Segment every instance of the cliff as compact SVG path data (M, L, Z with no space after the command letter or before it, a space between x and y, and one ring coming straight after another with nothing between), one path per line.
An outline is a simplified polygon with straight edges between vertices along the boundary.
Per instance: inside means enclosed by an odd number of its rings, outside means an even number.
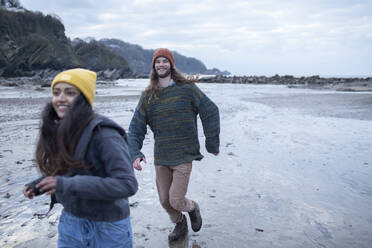
M60 71L66 69L78 67L86 68L96 71L100 79L115 79L136 76L129 67L127 61L122 57L113 53L104 46L94 40L88 43L78 39L74 44L66 37L64 26L57 16L45 15L39 12L33 12L25 10L21 7L15 8L5 8L3 4L0 10L0 76L5 77L29 77L50 78Z
M44 70L60 70L66 68L81 66L81 62L74 53L69 41L64 33L65 30L63 24L56 18L49 15L45 16L41 13L36 13L27 11L19 12L9 11L4 9L0 9L0 75L5 77L26 76L32 76Z
M108 79L112 79L132 77L136 76L130 68L127 62L123 57L112 52L108 50L105 46L94 40L90 41L89 43L84 41L80 39L75 39L72 43L75 52L77 56L86 68L90 68L94 71L98 72L98 77Z

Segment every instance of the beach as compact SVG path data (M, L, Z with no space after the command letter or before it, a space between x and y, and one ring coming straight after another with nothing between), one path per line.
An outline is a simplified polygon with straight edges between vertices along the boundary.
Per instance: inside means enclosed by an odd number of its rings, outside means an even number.
M194 163L187 196L199 203L203 219L203 226L200 232L194 233L189 226L188 238L168 245L167 236L173 226L158 201L153 160L153 138L150 129L146 136L143 151L148 161L141 172L135 171L140 186L137 194L130 199L134 244L135 248L148 247L154 248L173 247L211 248L274 247L316 247L347 248L352 247L365 248L372 247L372 113L372 92L343 92L326 89L288 88L284 85L224 84L197 84L219 106L221 121L221 137L220 154L216 156L207 153L204 145L205 139L199 119L199 137L204 160ZM0 247L56 247L58 220L62 206L58 203L48 216L43 218L49 207L49 197L44 195L30 200L25 198L22 193L23 186L39 176L34 160L34 153L40 122L41 111L50 98L50 89L41 87L0 87ZM115 84L98 84L94 110L113 119L127 130L141 92L147 84L147 79L122 80Z

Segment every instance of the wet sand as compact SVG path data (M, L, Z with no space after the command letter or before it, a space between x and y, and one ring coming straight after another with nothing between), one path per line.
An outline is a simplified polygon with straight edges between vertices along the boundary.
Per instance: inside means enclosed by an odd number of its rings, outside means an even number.
M199 202L203 218L203 226L201 232L195 233L190 230L187 238L179 242L169 245L166 238L173 226L158 202L152 156L153 140L151 132L146 136L143 151L147 157L148 163L142 172L136 172L140 187L138 193L130 199L134 241L134 247L207 247L211 248L230 247L372 247L372 180L372 92L339 92L327 90L291 89L284 86L260 85L198 84L220 108L221 122L221 153L216 157L207 153L204 147L204 138L200 123L200 141L205 159L194 164L188 196ZM0 87L0 247L56 247L57 227L61 206L57 205L48 217L39 220L40 214L48 212L49 198L44 196L29 200L24 198L22 192L23 185L38 176L33 159L33 153L38 132L40 111L49 98L49 89L40 90ZM98 86L95 106L96 112L109 116L127 129L141 90L146 84L146 80L121 80L118 86Z

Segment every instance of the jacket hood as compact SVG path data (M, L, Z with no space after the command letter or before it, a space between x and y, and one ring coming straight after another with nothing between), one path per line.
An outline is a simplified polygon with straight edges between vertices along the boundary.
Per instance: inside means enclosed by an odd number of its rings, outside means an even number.
M95 114L94 118L92 119L85 129L80 138L79 141L75 150L74 157L75 160L79 161L83 160L87 150L90 141L94 132L97 127L107 127L112 128L118 131L121 136L126 140L127 140L126 133L124 129L115 122L106 117L101 115Z

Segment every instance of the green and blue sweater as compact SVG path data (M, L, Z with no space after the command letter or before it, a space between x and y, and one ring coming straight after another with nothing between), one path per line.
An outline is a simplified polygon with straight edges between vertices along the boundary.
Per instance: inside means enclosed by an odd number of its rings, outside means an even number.
M143 92L140 99L130 124L128 137L130 154L133 163L134 159L145 157L141 152L143 141L147 132L147 125L149 125L154 135L154 164L159 165L172 166L191 162L194 160L200 160L204 157L200 152L200 147L198 138L197 121L197 115L199 114L202 124L205 137L206 147L207 151L211 153L219 153L219 140L220 126L219 111L217 106L193 83L187 83L183 84L174 84L159 90L158 98L149 101L149 92Z

